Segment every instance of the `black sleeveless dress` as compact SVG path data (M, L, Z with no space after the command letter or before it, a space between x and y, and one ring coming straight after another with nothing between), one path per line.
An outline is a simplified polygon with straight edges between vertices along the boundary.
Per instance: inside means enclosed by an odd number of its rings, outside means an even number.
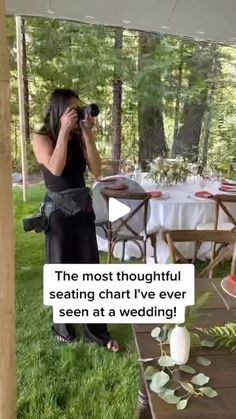
M46 233L46 253L47 263L73 263L77 264L82 263L99 263L99 257L96 238L95 226L94 222L95 216L93 211L87 212L81 212L71 216L66 216L61 210L57 210L51 214L49 221L49 227ZM86 162L80 142L79 137L73 137L68 142L68 148L66 164L62 174L58 176L53 175L46 167L41 166L46 188L53 192L58 192L74 188L80 188L85 186L84 173L86 169ZM75 335L73 326L66 324L53 324L53 329L55 333L68 340L73 339ZM87 326L95 336L108 336L107 326L103 324L91 324ZM46 193L45 201L51 201Z
M46 167L42 166L41 167L46 187L53 192L59 192L68 189L84 187L85 186L84 173L86 169L86 162L81 145L80 140L77 136L73 136L68 142L67 159L65 167L62 174L58 176L53 175Z

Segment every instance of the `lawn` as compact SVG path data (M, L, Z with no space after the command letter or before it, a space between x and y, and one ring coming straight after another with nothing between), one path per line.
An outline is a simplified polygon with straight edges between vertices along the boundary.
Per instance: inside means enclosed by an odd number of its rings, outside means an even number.
M105 349L84 343L80 340L71 346L66 346L59 344L53 339L50 328L51 322L51 310L43 305L42 267L44 262L44 238L42 234L30 233L24 233L21 226L23 216L35 212L44 193L43 187L30 187L28 204L23 204L21 198L21 191L18 187L14 191L14 203L16 227L16 287L17 331L17 369L18 391L18 419L133 419L135 415L138 386L138 365L130 327L125 325L115 325L111 327L114 336L118 338L124 349L122 353L118 354L108 353Z
M138 384L138 363L130 326L122 325L111 326L113 334L122 343L123 351L118 354L109 353L102 348L87 344L78 339L78 342L70 346L61 345L54 340L51 333L51 309L43 305L43 296L42 268L44 261L44 239L43 234L27 233L22 232L22 217L35 212L44 194L44 188L40 186L30 188L28 204L22 204L22 193L20 188L14 188L14 202L16 241L16 271L17 347L18 419L135 419ZM228 265L222 267L219 273L222 277L229 269ZM105 255L101 255L101 260L105 261Z

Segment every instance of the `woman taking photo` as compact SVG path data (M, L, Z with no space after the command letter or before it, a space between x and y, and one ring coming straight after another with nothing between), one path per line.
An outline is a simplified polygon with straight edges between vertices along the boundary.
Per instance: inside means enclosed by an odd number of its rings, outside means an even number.
M100 157L95 144L95 137L92 129L94 121L90 114L86 114L85 120L79 119L76 109L83 106L77 94L69 89L57 89L51 94L43 125L39 131L34 134L33 143L33 148L36 159L41 166L47 192L45 199L45 212L48 217L48 228L46 232L46 247L47 263L65 263L70 264L91 263L99 263L99 259L94 222L95 217L92 207L89 189L85 187L84 173L87 167L96 178L100 175L101 165ZM114 352L119 350L118 342L111 340L106 324L89 324L83 326L86 339L101 345ZM75 339L75 334L72 324L53 324L52 329L57 339L62 342L69 343Z

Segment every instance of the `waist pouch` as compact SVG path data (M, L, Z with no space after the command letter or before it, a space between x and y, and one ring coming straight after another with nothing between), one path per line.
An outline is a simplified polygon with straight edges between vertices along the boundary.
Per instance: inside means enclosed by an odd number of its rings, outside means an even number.
M75 215L80 212L92 212L92 200L89 188L83 187L85 188L78 188L70 189L59 192L54 192L47 190L46 197L44 203L44 213L48 218L51 213L59 209L67 216L71 216Z

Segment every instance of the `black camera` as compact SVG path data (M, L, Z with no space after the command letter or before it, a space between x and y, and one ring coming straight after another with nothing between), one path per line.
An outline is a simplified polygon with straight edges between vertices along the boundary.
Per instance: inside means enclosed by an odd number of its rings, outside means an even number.
M41 214L35 214L33 215L28 217L24 219L23 220L23 230L26 232L34 230L37 233L44 232L47 230L48 224L48 219L45 215Z
M23 219L23 230L26 232L34 230L37 233L46 232L49 223L48 218L48 217L45 213L45 204L44 202L40 204L39 209L40 212L32 215Z
M93 117L97 117L99 114L99 108L97 104L93 103L89 105L81 108L82 107L77 107L76 110L78 119L80 120L84 120L86 116L86 114L90 114Z

